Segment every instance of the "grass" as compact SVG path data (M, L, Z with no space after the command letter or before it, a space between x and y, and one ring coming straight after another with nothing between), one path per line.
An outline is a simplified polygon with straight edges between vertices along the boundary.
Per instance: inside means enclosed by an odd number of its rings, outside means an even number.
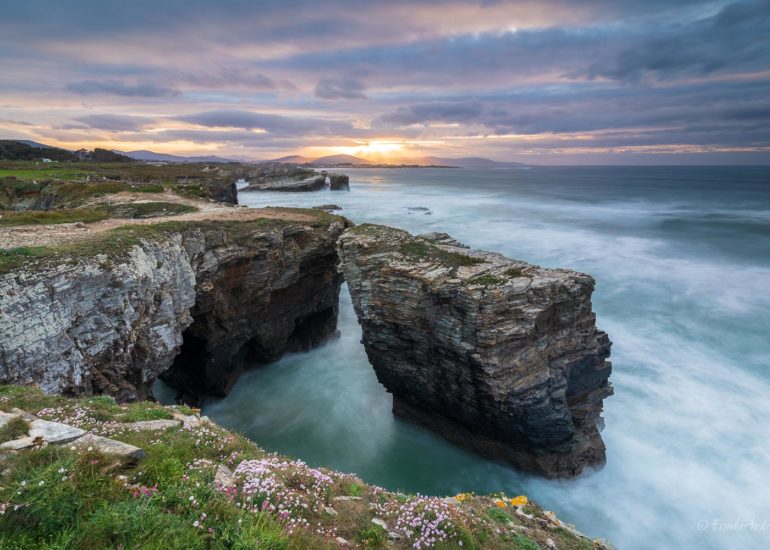
M0 443L14 440L23 437L28 433L29 427L28 423L22 418L16 417L8 421L4 426L0 427Z
M402 244L399 248L399 252L404 255L415 259L436 261L447 267L453 268L476 265L483 262L483 260L463 254L445 250L439 247L420 240L411 240Z
M594 548L593 544L562 530L542 526L539 521L511 517L508 510L494 508L502 517L486 520L493 497L468 496L454 505L439 499L394 493L366 484L354 476L321 469L312 469L300 462L268 454L246 438L213 425L192 429L170 428L163 431L136 431L122 427L124 422L170 416L171 409L149 402L121 404L106 395L76 399L46 395L36 388L0 385L0 411L17 407L47 419L66 422L143 448L146 456L138 465L120 464L94 450L73 451L68 445L53 445L5 455L0 478L0 549L65 549L139 548L164 550L183 549L265 549L288 550L337 548L336 537L343 537L359 548L413 549L416 535L402 530L402 539L389 542L387 532L371 520L376 517L386 520L391 531L401 516L408 525L427 525L438 518L432 510L421 506L440 507L447 516L437 528L449 534L447 541L431 546L439 550L453 548L498 550L507 549L533 550L544 546L547 539L558 535L559 548L574 550ZM224 464L232 469L251 462L277 465L278 469L256 469L258 480L281 485L278 501L267 493L248 492L242 480L231 490L224 490L214 484L216 469ZM291 503L307 498L307 490L319 479L325 479L316 494L321 506L311 499L309 508ZM527 528L527 538L515 532L512 521ZM286 512L270 508L265 503L287 503ZM335 500L335 496L355 493L359 500ZM533 515L538 509L529 502L526 512ZM295 527L306 520L308 529ZM333 504L335 514L324 512Z
M364 488L362 484L355 482L351 482L345 486L345 494L349 496L358 497L363 496Z
M119 258L126 254L131 248L140 244L144 240L154 240L163 239L172 234L187 231L218 231L227 232L229 243L247 245L253 241L253 231L282 227L294 223L290 221L268 218L258 218L246 221L218 220L184 221L168 221L146 225L127 225L99 233L90 238L54 246L38 247L22 247L10 249L0 249L0 275L14 270L23 265L31 265L31 261L39 261L66 263L77 263L80 259L92 257L101 254L106 254L111 258ZM315 216L319 221L310 225L322 226L325 216ZM315 215L318 211L302 210Z
M26 167L17 169L11 168L0 168L0 178L11 176L20 179L35 180L48 179L68 179L85 177L88 173L76 168L68 168L43 166L39 168L30 168Z
M479 285L490 286L494 286L503 284L507 282L507 279L490 274L485 274L474 278L470 280L470 283Z
M110 215L106 212L101 210L87 209L58 209L60 210L7 212L0 214L0 226L43 225L57 224L78 222L87 223L91 223L107 219Z
M513 278L522 277L531 278L531 276L519 268L512 268L505 271L504 274L509 277Z

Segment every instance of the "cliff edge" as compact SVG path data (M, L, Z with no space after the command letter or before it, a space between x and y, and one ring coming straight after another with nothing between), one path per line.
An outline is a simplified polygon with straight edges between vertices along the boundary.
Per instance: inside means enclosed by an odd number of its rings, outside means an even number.
M588 275L561 269L546 269L489 252L473 251L443 233L415 237L399 229L365 224L346 231L339 240L344 272L363 333L363 344L380 381L393 395L394 414L432 429L451 440L524 469L552 477L569 477L605 463L605 448L599 432L603 399L611 394L609 353L611 344L606 334L596 328L590 300L595 281Z

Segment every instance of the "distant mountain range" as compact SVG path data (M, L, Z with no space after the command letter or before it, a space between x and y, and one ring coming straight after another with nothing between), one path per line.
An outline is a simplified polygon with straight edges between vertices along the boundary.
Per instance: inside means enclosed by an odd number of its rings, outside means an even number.
M125 155L136 160L155 162L184 163L209 162L216 163L239 162L241 161L215 156L182 156L159 153L147 150L138 150L125 152L116 150L115 152Z
M465 157L457 158L428 156L424 157L391 159L387 162L379 162L370 160L366 158L343 154L325 156L317 158L306 157L299 155L291 155L263 161L247 161L243 159L226 158L213 155L193 156L184 156L160 153L148 150L123 151L113 150L112 152L129 157L136 160L154 162L183 163L195 163L262 162L296 164L323 167L343 166L347 167L386 166L397 166L401 165L418 166L444 166L462 168L510 168L523 167L528 165L515 162L502 162L479 157ZM9 142L16 142L35 149L49 149L64 152L65 150L29 140L5 140Z
M415 158L403 158L395 160L391 160L387 163L377 162L365 158L349 155L342 154L321 157L314 159L297 155L293 155L270 160L265 162L300 164L307 164L315 166L369 166L396 165L431 166L448 166L462 168L511 168L528 166L522 163L512 162L501 162L479 157L463 157L459 158L439 157L432 156Z

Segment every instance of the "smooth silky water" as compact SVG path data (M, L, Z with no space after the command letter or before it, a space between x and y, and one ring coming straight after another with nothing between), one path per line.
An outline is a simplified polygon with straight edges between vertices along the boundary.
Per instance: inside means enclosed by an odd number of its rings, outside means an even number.
M614 395L605 401L607 466L570 481L549 481L523 474L447 443L441 437L392 418L390 395L379 385L360 342L361 336L346 287L341 290L339 339L309 353L287 355L282 361L246 372L226 399L206 399L202 411L220 424L242 432L267 449L303 459L309 463L357 473L366 481L391 489L442 495L466 491L526 494L588 534L607 538L621 549L678 548L770 548L770 202L770 168L685 167L538 168L515 170L402 169L344 169L351 177L351 193L240 193L239 202L251 206L312 206L334 202L354 222L384 223L416 232L444 231L468 244L548 267L565 267L587 272L597 279L594 303L599 325L613 339ZM408 207L428 207L432 213L410 212Z

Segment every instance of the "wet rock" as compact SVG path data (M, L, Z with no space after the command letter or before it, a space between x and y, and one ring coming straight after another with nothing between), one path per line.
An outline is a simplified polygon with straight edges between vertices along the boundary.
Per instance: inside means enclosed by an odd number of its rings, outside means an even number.
M402 230L365 224L347 231L340 240L343 269L363 333L363 343L380 382L392 393L394 414L437 431L449 439L511 464L550 477L569 477L605 462L605 448L598 430L603 398L611 395L608 335L596 328L591 302L594 280L588 275L562 269L545 269L493 253L470 250L447 235L438 233L415 238Z
M421 213L425 215L431 215L432 213L429 208L425 207L408 207L407 210L409 214L417 213Z

